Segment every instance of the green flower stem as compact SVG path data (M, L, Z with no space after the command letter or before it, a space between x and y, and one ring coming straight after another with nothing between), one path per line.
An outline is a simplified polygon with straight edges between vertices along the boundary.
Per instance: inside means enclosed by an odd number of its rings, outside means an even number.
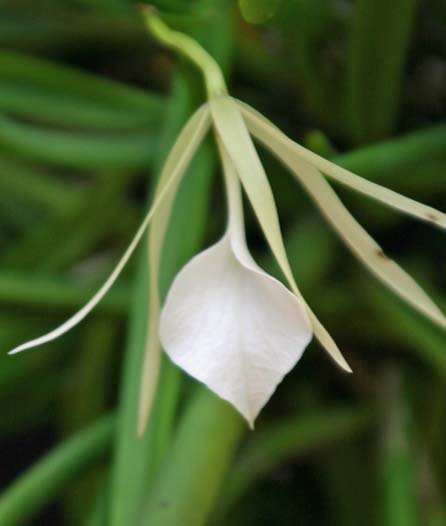
M227 93L226 85L222 71L220 67L213 57L194 39L187 35L171 29L157 16L152 8L147 8L144 12L146 25L152 36L165 46L173 49L196 65L203 73L206 86L209 98L219 96Z
M418 4L417 0L357 0L355 7L355 12L349 44L349 54L347 68L347 97L349 118L354 138L358 141L365 142L382 138L392 132L395 125L401 92L401 87L412 30Z
M145 524L152 526L178 526L187 525L202 526L207 524L223 480L233 456L237 444L246 426L242 419L231 406L204 389L199 389L193 400L189 403L175 436L175 441L165 458L159 478L156 480L145 511Z
M110 445L115 426L114 417L106 416L86 430L80 432L57 447L11 484L2 494L0 498L0 524L5 526L22 524L34 514L43 509L49 501L63 492L66 483L104 456L108 445Z

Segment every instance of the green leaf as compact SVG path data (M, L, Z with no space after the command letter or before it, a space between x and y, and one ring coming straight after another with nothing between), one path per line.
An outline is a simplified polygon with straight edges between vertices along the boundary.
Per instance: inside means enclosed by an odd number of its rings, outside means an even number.
M260 24L265 22L274 16L278 8L280 0L239 0L239 7L243 16L249 23L256 24Z
M110 507L110 525L133 524L137 519L148 481L155 474L163 449L169 445L168 438L175 413L178 386L177 369L167 362L162 364L160 387L154 405L149 427L143 438L139 440L136 435L137 423L137 411L143 354L147 328L148 290L148 263L145 250L142 255L136 278L136 288L124 369L120 407L120 423L117 434L115 455L112 473ZM180 192L171 221L174 228L169 231L166 242L170 249L167 265L168 271L161 281L164 289L183 262L183 257L190 258L200 241L204 223L203 216L208 193L206 181L212 171L207 163L200 169L197 163L198 157L193 161ZM159 169L177 134L179 129L191 111L189 93L183 78L177 77L173 90L162 138L159 144L156 164ZM189 229L197 234L197 238L189 239L180 227L185 221L183 214L178 215L178 207L189 212L188 219ZM192 209L189 204L191 195L201 203Z
M350 30L347 71L347 111L354 140L365 143L388 136L394 131L402 98L402 84L419 3L415 0L399 0L392 2L385 0L361 0L355 4L355 15Z
M160 473L149 496L143 524L152 526L183 525L203 526L209 524L208 520L239 441L245 428L241 418L230 405L217 397L207 390L199 389L187 408L179 425L174 441Z
M137 132L133 131L117 134L104 132L100 133L91 133L76 131L55 131L49 128L32 125L28 125L0 114L0 145L8 151L20 156L54 165L81 169L110 168L118 169L123 168L146 167L153 156L155 145L153 133L145 131Z
M48 313L51 309L58 310L73 310L81 307L94 294L95 288L89 283L80 283L75 279L57 277L57 276L36 275L15 270L9 271L2 268L0 272L0 303L18 305L22 308L29 308L44 309ZM123 316L127 311L129 303L129 287L120 283L115 286L98 306L98 309L108 314Z
M412 436L413 430L410 405L406 393L404 378L400 370L391 364L382 374L380 381L382 428L386 431L382 433L381 452L381 460L378 465L380 469L380 490L382 518L379 523L384 526L415 526L420 523L417 499L417 484L416 445Z
M127 220L130 212L123 200L123 195L133 179L127 174L116 173L113 178L107 173L91 186L73 202L73 206L67 209L63 214L57 213L50 216L46 222L39 223L9 249L0 254L0 264L7 267L16 269L34 267L38 264L39 270L48 271L66 267L90 252L99 238L109 234L110 224L115 220L115 207L121 211L123 220ZM35 254L39 255L37 263ZM69 235L69 243L66 242Z
M132 316L122 388L119 426L117 433L109 506L109 525L134 524L138 520L141 504L146 502L145 494L158 474L167 449L171 446L172 436L179 394L180 371L166 358L162 364L159 387L147 430L142 440L136 438L136 409L139 395L142 355L147 327L148 289L148 266L143 252L135 283L136 287L135 310ZM163 296L176 272L195 253L201 242L207 225L205 220L214 160L207 148L202 148L194 159L179 191L172 215L165 243L163 262L160 279L160 290ZM188 89L183 75L174 78L171 102L165 114L166 118L156 156L156 165L160 166L180 128L190 114L194 91ZM229 48L233 36L223 17L216 17L214 22L219 31L211 31L209 49L216 45L211 36L218 35L220 47L219 58L224 58L225 42ZM190 454L186 454L184 461L191 460ZM182 228L187 223L188 229Z
M80 432L57 447L22 475L4 491L0 500L0 524L23 524L25 520L43 508L53 498L62 492L66 483L71 480L78 473L90 466L103 456L110 444L115 425L113 416L105 416L87 429Z
M163 100L160 96L61 64L30 56L26 54L8 51L0 51L0 108L5 114L36 119L48 123L108 130L113 129L128 129L142 126L147 129L161 119L163 108Z

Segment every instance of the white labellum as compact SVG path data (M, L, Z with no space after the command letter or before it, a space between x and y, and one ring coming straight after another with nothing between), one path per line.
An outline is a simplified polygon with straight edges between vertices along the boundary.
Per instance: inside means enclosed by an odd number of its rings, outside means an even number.
M285 375L296 364L310 340L312 334L302 307L298 299L280 283L259 269L253 270L235 254L229 233L221 241L192 259L177 276L168 295L161 317L160 334L163 346L172 361L192 376L204 383L219 396L233 404L252 426L256 417Z
M191 260L176 277L170 290L161 315L160 336L164 349L172 360L189 374L205 384L218 395L235 406L252 427L256 417L285 375L295 366L312 337L312 331L305 308L301 301L278 281L259 268L248 251L244 235L239 182L234 177L230 182L226 173L230 214L228 231L220 241Z

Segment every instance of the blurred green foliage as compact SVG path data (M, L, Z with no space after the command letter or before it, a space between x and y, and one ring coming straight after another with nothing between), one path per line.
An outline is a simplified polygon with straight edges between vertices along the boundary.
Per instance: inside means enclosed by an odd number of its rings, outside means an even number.
M276 12L279 6L280 0L239 0L239 6L242 16L250 23L256 24L263 23L270 19Z
M0 5L0 439L2 446L0 526L21 526L25 524L113 526L141 523L168 526L230 525L436 526L446 522L446 336L370 279L332 235L292 181L271 157L262 152L278 205L290 260L302 290L349 360L356 373L345 377L313 343L295 370L289 374L259 418L255 432L249 433L232 409L164 360L159 390L145 439L135 438L139 374L145 333L148 290L144 249L92 316L72 333L42 349L12 358L5 355L9 348L54 326L88 298L122 252L143 214L164 159L180 127L205 95L197 72L153 43L145 33L134 2L89 0L50 1L7 0ZM274 15L260 26L251 26L240 14L236 0L161 0L152 3L177 27L192 34L217 58L227 74L233 94L257 107L295 139L361 175L446 210L446 14L442 1L282 0ZM176 272L191 256L220 236L226 218L224 197L211 142L197 156L181 189L166 242L161 283L163 295ZM446 245L442 233L415 223L340 189L341 197L381 243L444 305ZM248 209L247 232L257 260L271 273L278 273Z

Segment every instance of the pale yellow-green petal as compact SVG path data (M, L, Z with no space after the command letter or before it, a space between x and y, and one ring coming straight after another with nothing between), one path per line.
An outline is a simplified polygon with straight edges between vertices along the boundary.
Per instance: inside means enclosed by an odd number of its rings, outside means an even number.
M180 133L175 144L172 149L162 171L155 195L155 197L163 193L166 185L174 172L179 174L169 188L162 207L158 209L153 218L149 234L148 247L150 282L150 291L148 333L141 376L140 397L138 419L138 435L142 435L145 429L156 391L161 361L161 349L159 337L160 304L159 291L159 268L164 240L176 194L183 175L189 163L203 139L210 126L210 118L208 106L204 105L192 116Z
M274 142L274 150L279 157L285 152L290 161L302 159L314 166L327 176L353 189L400 211L442 228L446 228L446 214L431 207L418 202L363 178L323 158L291 140L272 123L258 112L243 102L237 101L248 127L252 134L271 149Z
M220 97L211 100L209 104L216 131L229 155L232 160L267 240L276 259L292 290L301 301L306 305L308 314L313 326L314 334L340 367L347 371L351 371L337 346L320 323L303 298L293 277L286 253L281 232L277 211L271 189L264 170L235 101L228 97Z
M351 249L363 262L368 268L392 289L409 303L433 321L442 327L446 327L446 320L445 316L413 279L393 261L385 255L379 246L356 221L344 206L328 183L321 175L317 168L297 153L302 151L310 153L304 148L294 143L265 118L248 106L239 102L239 106L242 110L250 131L286 164L291 171L301 182L319 206L327 219L333 226ZM416 216L430 221L435 224L441 224L444 220L440 212L395 194L401 199L394 206ZM387 193L387 197L394 193L375 185ZM436 220L432 220L436 212ZM367 183L364 179L356 178ZM428 215L433 216L429 220Z
M414 281L412 277L396 264L393 260L386 256L381 248L353 217L343 204L329 184L316 168L305 161L283 157L282 159L297 177L301 183L316 203L325 217L356 256L363 262L365 266L386 284L390 288L410 304L441 327L446 328L446 318L440 310L418 284Z
M171 172L169 177L165 179L163 187L158 193L144 219L128 247L112 272L103 284L95 294L83 307L67 320L59 326L46 334L25 343L13 349L9 354L15 354L24 350L39 346L54 340L63 335L83 320L94 308L102 299L117 279L133 253L154 215L166 198L170 189L177 181L181 176L184 169L178 167ZM206 113L206 118L209 119L208 110L204 108L198 111Z

